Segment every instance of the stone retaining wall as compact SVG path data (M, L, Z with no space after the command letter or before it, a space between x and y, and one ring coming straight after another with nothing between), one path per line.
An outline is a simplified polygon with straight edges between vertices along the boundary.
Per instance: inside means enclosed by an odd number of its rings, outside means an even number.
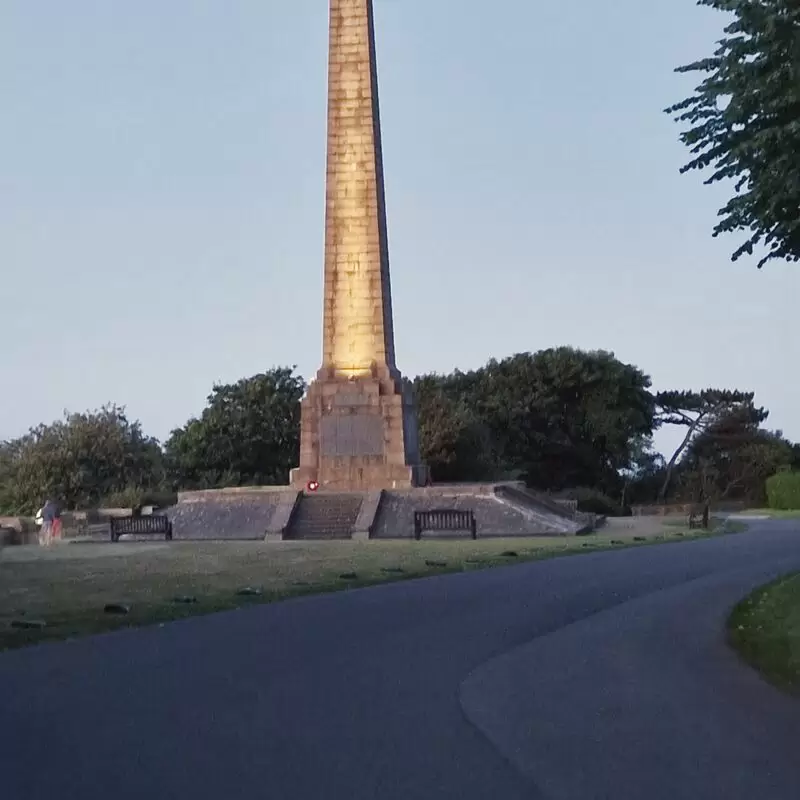
M494 484L475 484L471 485L436 486L404 491L385 491L371 533L371 538L411 538L414 534L414 512L444 508L462 510L471 510L475 513L478 536L518 536L545 535L552 536L565 535L566 531L551 520L544 509L540 514L532 509L524 511L496 497Z
M173 539L216 540L263 540L268 535L272 538L280 534L288 521L298 493L285 487L248 487L246 488L226 489L179 493L179 503L166 511L173 524Z

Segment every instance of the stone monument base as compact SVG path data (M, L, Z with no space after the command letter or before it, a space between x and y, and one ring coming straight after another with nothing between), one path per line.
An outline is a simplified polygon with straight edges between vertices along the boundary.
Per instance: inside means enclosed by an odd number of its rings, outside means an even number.
M408 489L425 485L427 481L427 469L422 466L393 465L380 463L374 464L367 463L362 459L342 459L337 463L330 464L321 470L313 467L300 467L290 470L290 485L299 491L307 488L310 483L318 483L323 492L337 491L341 492L374 490L378 488L397 489Z
M476 517L478 538L541 536L568 536L590 532L595 525L595 517L583 514L542 494L528 490L520 482L428 486L420 488L342 492L330 491L304 492L291 487L269 487L180 493L178 505L169 510L175 539L233 540L250 539L271 541L329 539L412 539L414 535L414 512L441 509L472 510Z
M305 489L311 481L325 491L365 491L408 488L428 484L428 470L419 463L416 415L411 387L396 371L385 365L374 365L370 374L353 376L339 374L333 369L322 368L301 402L301 442L299 467L290 472L290 485L298 490Z

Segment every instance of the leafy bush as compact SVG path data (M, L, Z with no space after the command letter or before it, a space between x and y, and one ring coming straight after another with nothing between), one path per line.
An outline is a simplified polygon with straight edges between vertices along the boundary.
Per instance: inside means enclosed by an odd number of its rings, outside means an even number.
M775 510L800 510L800 472L782 471L769 478L766 483L768 507Z
M131 487L111 494L103 499L100 505L107 508L140 508L144 506L155 506L162 509L177 503L177 494L167 490L151 490Z
M49 496L56 499L64 509L96 507L105 497L127 491L127 487L159 488L163 481L163 457L158 442L144 434L139 422L129 420L123 407L108 405L98 410L81 413L65 413L64 418L48 425L40 425L21 438L0 444L0 503L5 510L14 514L33 514Z

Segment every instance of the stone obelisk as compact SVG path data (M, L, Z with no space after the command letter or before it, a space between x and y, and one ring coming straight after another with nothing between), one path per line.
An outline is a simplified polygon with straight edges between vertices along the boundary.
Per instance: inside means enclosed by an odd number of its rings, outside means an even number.
M291 475L291 484L300 489L314 482L322 490L348 491L411 487L426 481L426 471L419 463L416 410L410 388L396 367L390 282L372 0L331 0L329 65L324 290L323 363L302 402L300 466Z

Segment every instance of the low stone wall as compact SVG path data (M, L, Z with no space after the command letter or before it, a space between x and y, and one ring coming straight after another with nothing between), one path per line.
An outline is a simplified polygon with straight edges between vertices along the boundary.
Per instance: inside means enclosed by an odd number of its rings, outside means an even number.
M632 506L631 511L633 516L653 516L688 515L693 507L697 506L697 503L677 503L673 504L655 504ZM745 511L748 507L748 503L737 501L730 501L728 502L712 502L710 506L712 513L717 512L732 512Z
M13 529L21 533L36 532L38 529L32 517L18 516L0 516L0 527L4 528Z
M62 537L66 540L80 540L103 541L109 537L109 519L132 516L133 512L132 508L98 508L81 511L64 511L61 516L62 526Z
M380 508L384 501L384 490L379 491L373 491L365 493L359 513L354 526L353 535L353 539L366 540L370 538L370 533L374 528Z
M0 546L12 546L17 545L32 544L38 542L38 529L33 518L18 516L2 516L0 519Z
M13 546L36 543L37 539L36 533L30 532L22 532L17 528L0 524L0 547Z
M215 489L186 491L178 492L178 505L201 502L216 501L224 501L239 497L252 498L263 498L284 494L291 488L287 486L254 486L252 487L232 487Z
M261 540L279 537L290 518L298 493L287 487L246 487L242 488L209 490L178 493L178 504L165 512L172 522L174 539L195 540Z
M523 485L506 483L495 487L495 493L500 499L521 511L526 518L534 520L546 530L549 529L553 534L560 535L577 533L581 528L585 527L585 523L577 520L576 515L568 509L553 501L549 496L527 489Z
M384 491L383 498L371 531L371 538L412 538L414 534L414 512L444 508L462 510L471 510L475 513L478 536L557 536L570 534L564 528L562 519L557 520L550 517L547 509L523 509L501 499L496 493L497 486L492 483L435 486L401 491Z
M633 506L631 512L633 516L664 516L686 514L690 512L693 504L690 503L686 504L671 504L655 505Z

